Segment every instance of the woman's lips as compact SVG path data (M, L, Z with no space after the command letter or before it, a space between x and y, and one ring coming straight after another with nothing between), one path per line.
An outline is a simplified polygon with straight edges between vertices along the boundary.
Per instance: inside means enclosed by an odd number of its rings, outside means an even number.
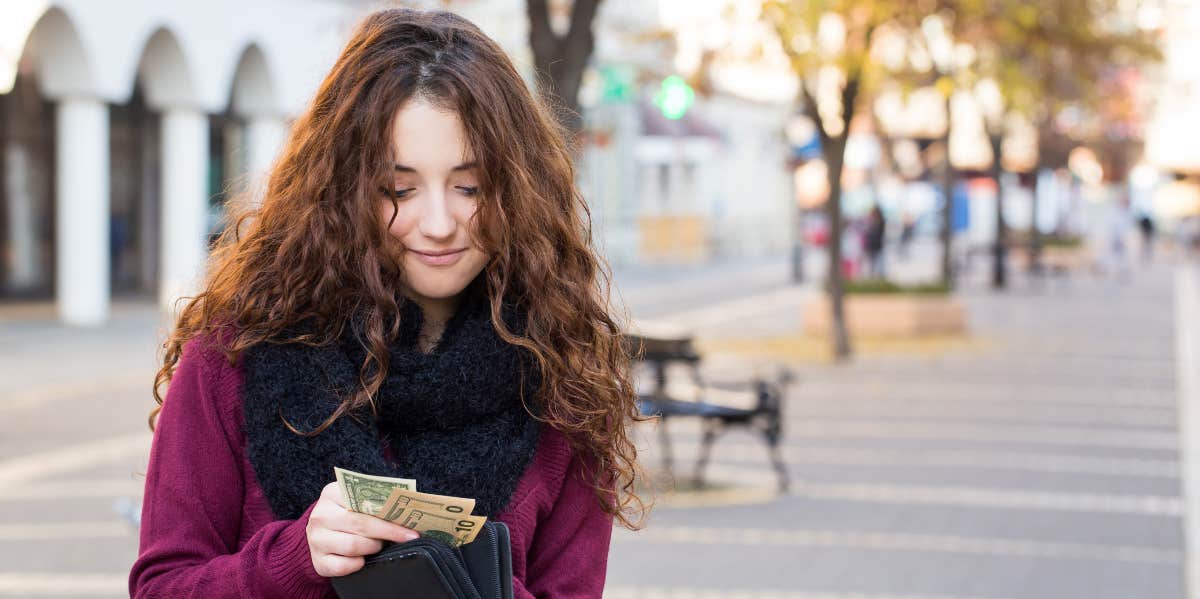
M431 266L447 266L457 263L465 253L466 248L443 253L428 253L415 250L409 250L424 264Z

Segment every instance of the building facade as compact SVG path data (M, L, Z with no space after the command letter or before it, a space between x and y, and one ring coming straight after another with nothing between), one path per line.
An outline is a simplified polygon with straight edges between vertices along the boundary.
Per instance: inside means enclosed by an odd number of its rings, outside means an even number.
M107 320L112 295L147 294L167 308L177 298L195 291L227 188L247 183L269 167L292 116L304 106L361 8L348 3L214 0L205 3L159 2L152 0L63 0L47 1L11 0L0 3L0 201L1 293L7 297L54 298L64 323L94 326Z
M213 235L223 227L224 202L232 193L260 184L286 135L290 119L302 111L359 17L382 2L318 0L210 0L204 3L151 0L0 0L0 299L53 300L63 323L87 326L106 322L113 297L150 298L171 311L179 298L198 292ZM782 130L787 104L747 101L719 91L697 103L692 126L665 128L649 103L654 89L646 83L676 70L670 22L662 17L658 2L605 1L595 24L597 47L592 64L628 67L638 72L637 94L626 103L582 102L592 130L579 163L581 189L592 208L598 244L616 264L702 260L721 255L767 253L787 247L792 203ZM459 0L402 4L445 7L467 16L507 49L529 84L534 85L524 0ZM551 2L556 21L563 21L567 2Z

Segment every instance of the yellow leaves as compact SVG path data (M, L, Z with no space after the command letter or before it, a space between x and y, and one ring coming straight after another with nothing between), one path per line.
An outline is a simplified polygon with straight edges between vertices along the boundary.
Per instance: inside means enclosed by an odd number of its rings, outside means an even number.
M954 92L956 88L954 80L949 76L943 75L938 78L935 83L934 86L943 97L949 98Z
M792 66L825 115L837 115L841 102L815 81L830 79L816 74L838 70L843 86L855 83L868 98L882 87L909 77L918 85L932 85L944 96L951 96L954 90L990 79L999 89L1004 111L1032 113L1065 101L1088 102L1111 67L1158 59L1159 54L1153 40L1141 32L1115 31L1105 24L1114 0L1057 0L1048 3L1025 0L764 0L762 14L779 35ZM939 42L921 27L922 19L935 13L945 25ZM942 71L931 65L937 47Z
M1014 9L1014 21L1020 25L1020 27L1026 30L1032 30L1038 27L1039 19L1039 4L1024 4Z

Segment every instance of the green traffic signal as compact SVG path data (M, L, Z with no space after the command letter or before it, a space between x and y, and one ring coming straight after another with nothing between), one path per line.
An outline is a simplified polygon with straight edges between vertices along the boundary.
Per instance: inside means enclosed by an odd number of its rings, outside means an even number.
M659 91L654 100L655 105L659 108L664 117L674 120L681 118L693 103L695 94L693 89L689 86L683 78L677 75L672 75L663 80Z
M605 102L616 103L633 101L635 94L635 88L636 74L632 68L624 65L606 65L599 68L602 84L601 100Z

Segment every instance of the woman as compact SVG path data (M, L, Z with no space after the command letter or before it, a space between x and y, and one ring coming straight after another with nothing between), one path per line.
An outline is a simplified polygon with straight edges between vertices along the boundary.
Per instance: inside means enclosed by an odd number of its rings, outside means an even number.
M262 206L239 217L218 243L204 290L181 310L154 388L160 407L150 416L155 437L147 474L139 556L129 578L134 597L332 597L329 578L353 573L386 541L403 542L417 536L412 529L346 509L334 481L334 468L417 480L420 491L477 499L475 512L511 527L515 595L519 597L600 597L613 521L638 529L647 508L633 493L639 465L624 425L638 419L624 345L607 310L607 277L591 248L586 206L575 188L573 166L555 120L531 95L503 51L468 21L449 13L394 9L372 14L359 26L294 130L270 176ZM158 388L170 382L165 402Z

